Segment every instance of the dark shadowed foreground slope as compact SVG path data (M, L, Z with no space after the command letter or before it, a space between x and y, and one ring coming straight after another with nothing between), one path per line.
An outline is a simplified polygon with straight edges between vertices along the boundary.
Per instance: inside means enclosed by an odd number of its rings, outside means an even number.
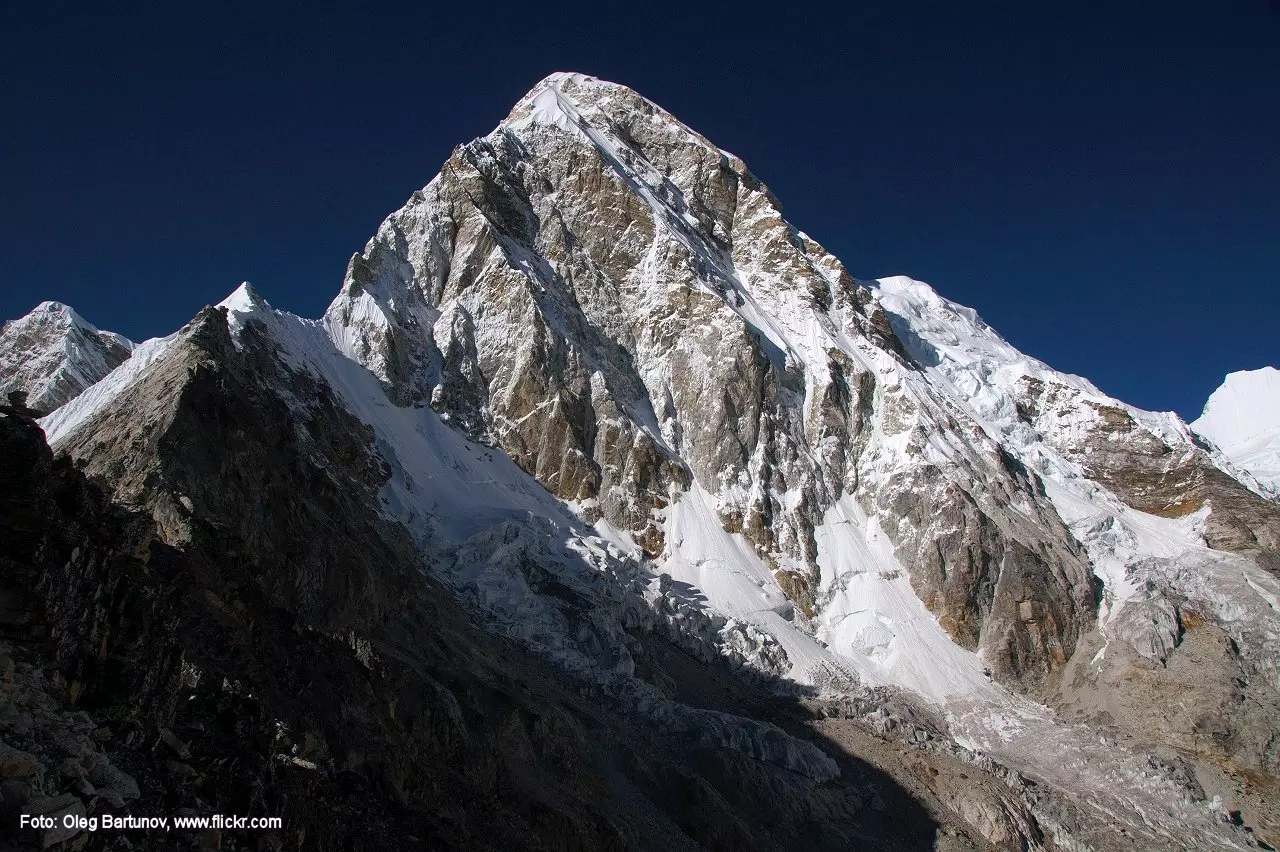
M816 734L798 696L784 697L742 680L655 635L637 636L646 675L666 692L709 707L705 720L661 729L609 694L580 683L472 624L446 589L417 571L405 533L371 513L361 495L379 471L363 426L327 408L321 392L311 417L290 413L265 387L278 364L252 349L232 351L222 313L209 311L197 321L175 373L182 386L156 420L145 419L137 435L160 462L148 475L187 496L170 506L188 544L180 550L165 544L152 517L116 507L65 458L54 460L34 422L12 406L0 410L0 520L5 678L1 685L5 827L10 836L15 812L159 815L212 813L284 817L282 831L204 832L197 848L721 848L786 848L798 839L818 848L932 849L940 806ZM136 848L187 848L191 839L159 832L128 833ZM724 706L780 722L818 746L804 745L771 725L719 714ZM302 441L325 441L343 468L319 469ZM119 832L81 833L75 848L117 848ZM802 759L785 768L787 750L813 750Z

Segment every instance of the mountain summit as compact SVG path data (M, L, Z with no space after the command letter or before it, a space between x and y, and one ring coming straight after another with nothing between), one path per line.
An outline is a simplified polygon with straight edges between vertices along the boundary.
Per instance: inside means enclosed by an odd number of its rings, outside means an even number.
M130 356L133 346L132 342L114 333L100 331L88 323L69 307L60 303L45 301L22 318L6 323L0 333L0 398L15 390L27 393L27 404L36 410L49 411L62 405L99 380Z
M178 586L159 566L129 575L148 602L180 594L193 630L149 642L184 662L157 690L185 699L133 709L163 728L204 726L226 707L236 744L274 724L278 745L239 759L261 769L258 795L324 846L382 844L390 813L403 813L432 846L565 845L587 848L983 848L1058 849L1249 848L1256 836L1280 839L1275 793L1280 722L1280 508L1269 490L1173 414L1141 411L1016 350L973 312L909 277L858 282L824 247L783 219L779 202L743 163L625 86L564 72L539 82L491 134L461 146L351 260L339 294L318 321L277 311L247 285L170 336L138 345L129 360L40 421L51 446L148 526L160 552L191 566ZM364 815L347 819L308 803L340 800L351 789ZM209 735L198 764L227 746ZM215 806L245 792L216 786Z

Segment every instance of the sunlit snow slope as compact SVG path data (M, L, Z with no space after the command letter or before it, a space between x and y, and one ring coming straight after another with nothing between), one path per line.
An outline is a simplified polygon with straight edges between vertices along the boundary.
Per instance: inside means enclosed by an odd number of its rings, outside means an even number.
M1270 366L1255 370L1229 373L1222 385L1210 397L1201 416L1190 424L1194 430L1217 444L1228 457L1263 483L1280 493L1280 370Z

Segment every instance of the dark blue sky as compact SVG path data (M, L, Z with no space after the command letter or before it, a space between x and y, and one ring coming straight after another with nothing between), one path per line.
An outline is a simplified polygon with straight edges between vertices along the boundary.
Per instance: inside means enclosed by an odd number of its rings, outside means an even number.
M630 85L747 162L782 200L787 218L838 254L858 278L908 273L978 311L1018 347L1135 404L1194 415L1225 372L1280 362L1280 5L1274 0L1031 3L936 0L795 4L600 2L580 5L460 3L286 7L263 4L99 4L0 2L0 317L16 317L44 298L69 302L94 323L138 339L168 332L248 278L277 306L316 317L338 289L346 260L413 191L431 179L454 145L488 132L528 88L552 70L580 71Z

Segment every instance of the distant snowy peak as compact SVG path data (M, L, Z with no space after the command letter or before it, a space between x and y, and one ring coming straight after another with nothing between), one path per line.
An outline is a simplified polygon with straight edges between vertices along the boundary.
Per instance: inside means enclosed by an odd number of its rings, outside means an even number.
M1191 424L1197 432L1209 438L1224 448L1240 444L1280 428L1280 370L1268 365L1258 370L1233 372L1227 375L1222 385L1211 394L1200 417Z
M1081 377L1060 372L1016 349L987 324L973 309L951 301L941 296L928 284L902 275L877 279L873 284L877 300L889 314L896 332L915 360L932 362L942 359L964 367L981 368L987 373L1011 368L1021 375L1048 378L1100 397L1105 396L1092 383Z
M913 363L927 376L932 387L981 424L987 434L1038 474L1055 479L1090 479L1106 487L1131 507L1161 515L1180 516L1201 506L1209 492L1191 487L1212 467L1262 497L1274 496L1280 463L1280 405L1276 370L1258 371L1254 379L1229 392L1226 386L1215 395L1217 421L1230 436L1226 439L1203 429L1203 418L1191 427L1175 413L1146 411L1109 396L1083 377L1058 371L1012 346L971 309L943 298L927 284L899 275L868 284ZM1208 436L1222 449L1205 452L1192 431Z
M1009 430L1027 419L1027 411L1018 407L1030 391L1047 386L1071 397L1073 403L1085 402L1124 410L1145 428L1172 442L1188 440L1185 426L1172 412L1149 412L1129 406L1111 397L1083 377L1060 371L1014 347L972 309L941 297L930 285L904 276L881 278L872 284L874 296L890 318L890 324L917 366L945 378L949 392L966 402L978 419L1008 437Z
M29 407L46 412L57 409L100 380L130 357L135 345L131 341L113 332L99 330L66 305L46 300L22 318L6 323L0 333L0 398L14 391L26 392Z
M1269 366L1257 370L1232 372L1210 397L1201 416L1190 425L1193 429L1219 446L1225 455L1264 484L1280 492L1280 370Z

